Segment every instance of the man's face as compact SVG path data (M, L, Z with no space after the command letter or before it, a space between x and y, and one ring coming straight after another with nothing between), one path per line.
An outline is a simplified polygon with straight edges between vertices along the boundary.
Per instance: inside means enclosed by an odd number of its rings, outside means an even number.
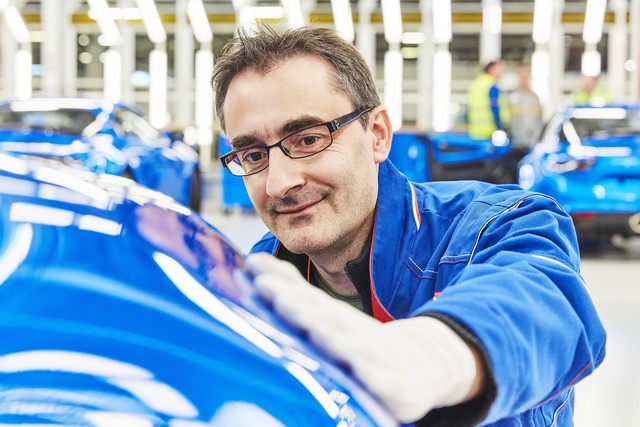
M250 197L259 215L270 230L293 252L310 254L342 251L357 242L363 243L371 227L377 196L377 164L385 159L388 152L388 142L383 149L372 129L376 125L371 120L366 130L358 120L333 133L333 144L325 150L311 157L300 159L290 159L277 147L270 151L269 167L263 171L244 179ZM345 96L336 92L329 82L330 65L320 57L304 56L290 59L263 75L249 70L235 77L230 84L225 102L226 132L233 144L241 139L256 145L272 145L286 136L296 131L296 127L332 120L351 112L354 108ZM379 109L367 113L371 119Z
M500 61L497 61L492 70L492 74L497 78L495 79L500 79L504 73L504 72L506 68L506 63L502 60L498 60Z
M518 67L518 73L519 81L521 86L527 86L529 83L531 75L531 70L529 66L526 66L522 65Z

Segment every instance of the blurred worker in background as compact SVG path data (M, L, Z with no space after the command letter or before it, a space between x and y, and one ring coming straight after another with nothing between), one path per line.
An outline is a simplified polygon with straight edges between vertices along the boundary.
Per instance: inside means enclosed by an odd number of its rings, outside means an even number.
M505 128L509 123L510 116L507 97L501 91L498 85L499 80L505 71L506 63L502 58L497 60L489 62L485 67L483 72L474 79L469 88L467 94L468 132L471 138L480 139L490 139L494 131L499 130L506 130Z
M607 90L600 86L597 76L593 76L582 74L580 81L580 88L571 94L572 102L576 105L585 105L602 106L611 102L611 96Z
M312 343L328 356L345 366L399 421L431 426L468 426L478 424L497 426L572 426L573 385L597 367L605 356L605 333L580 274L579 252L572 220L553 199L511 186L497 186L475 181L412 183L388 160L392 137L391 115L381 103L370 69L355 47L327 28L300 27L281 34L267 27L245 29L223 49L214 66L213 81L219 124L231 142L232 150L220 159L229 172L242 177L257 212L270 231L253 248L247 260L257 290L289 324L306 333Z
M513 182L517 182L517 164L521 158L528 153L533 146L537 143L541 133L543 124L542 119L542 110L539 98L536 93L530 89L531 69L528 64L520 63L517 68L518 85L516 89L509 94L508 98L511 117L509 127L512 146L509 156L509 160L514 178Z

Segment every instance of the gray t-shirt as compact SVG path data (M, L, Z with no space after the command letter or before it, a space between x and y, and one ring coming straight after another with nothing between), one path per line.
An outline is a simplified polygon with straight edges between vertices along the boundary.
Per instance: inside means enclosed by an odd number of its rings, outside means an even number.
M513 146L520 148L530 148L538 141L542 128L542 112L538 96L530 90L526 91L517 90L509 94L509 103L511 112L510 129L510 135L512 139Z

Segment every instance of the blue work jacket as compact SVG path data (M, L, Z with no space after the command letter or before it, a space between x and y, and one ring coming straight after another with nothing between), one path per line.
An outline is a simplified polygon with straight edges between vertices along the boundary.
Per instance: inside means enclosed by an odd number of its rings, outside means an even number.
M482 407L474 422L494 426L573 426L573 385L594 370L604 358L606 335L586 286L579 272L579 251L572 220L552 198L541 194L527 192L516 186L499 186L473 181L412 183L387 160L379 167L379 192L369 262L373 315L382 321L425 315L438 317L452 324L455 329L469 331L472 341L484 356L488 376L494 383L490 401ZM268 232L251 250L278 254L282 244Z

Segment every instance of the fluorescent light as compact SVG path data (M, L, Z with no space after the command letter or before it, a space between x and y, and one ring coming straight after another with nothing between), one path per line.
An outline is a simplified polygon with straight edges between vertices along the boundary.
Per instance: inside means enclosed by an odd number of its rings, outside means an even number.
M193 33L196 39L200 43L211 43L213 36L206 12L203 5L202 0L189 0L187 7L187 12Z
M29 32L23 19L19 11L13 6L8 6L4 11L4 20L6 25L14 39L19 43L30 43L30 37Z
M551 33L553 14L553 7L552 0L535 0L533 23L533 29L532 38L535 43L540 44L544 44L549 42L551 37Z
M550 59L549 52L545 50L537 50L533 52L531 60L531 88L539 97L543 105L548 101L549 97L550 71Z
M298 28L304 26L306 22L304 16L300 2L300 0L281 0L287 19L289 28Z
M106 0L87 0L90 8L89 17L96 20L101 33L101 35L98 40L99 44L106 46L110 46L118 44L121 42L121 35L110 13Z
M122 73L121 54L117 49L109 49L104 52L102 57L103 63L103 72L104 90L103 92L106 99L111 102L117 102L121 100Z
M168 123L167 116L167 53L163 50L155 49L150 52L149 59L150 78L149 97L149 118L152 125L157 128L163 128Z
M419 45L425 42L426 40L426 35L422 32L404 32L402 36L402 43L405 44L412 44Z
M433 39L435 43L450 43L452 36L452 23L451 4L450 0L439 0L437 1L433 1L432 6L433 34Z
M285 14L284 8L279 6L258 6L254 7L249 8L252 14L255 19L279 19L284 18Z
M402 39L402 22L400 4L399 0L382 0L381 3L382 9L384 33L387 43L392 44L399 44Z
M579 119L602 119L621 120L626 118L627 114L626 110L622 108L577 108L572 111L572 117Z
M487 4L483 9L483 29L489 33L494 34L500 33L502 24L502 7L498 4Z
M601 39L603 28L604 18L606 7L606 0L588 0L586 8L584 25L583 30L583 41L586 43L590 43L597 44Z
M450 109L451 87L451 76L452 64L451 53L447 50L439 50L433 54L433 93L432 97L433 107L433 116L432 121L434 130L440 132L448 130L451 126Z
M350 0L331 0L332 12L337 33L344 39L352 43L355 38L352 14Z
M154 1L155 0L136 0L136 4L140 10L141 8L143 21L148 36L151 41L155 43L164 43L166 40L166 34Z
M143 19L142 12L139 8L135 7L127 7L121 8L115 7L109 9L112 19L116 20L128 20L130 21L135 20L139 20Z
M598 76L601 71L601 60L600 53L595 50L587 50L582 53L581 67L581 71L583 75L590 76Z
M384 102L390 114L393 131L400 129L402 125L402 92L403 70L403 59L400 50L390 50L385 53L384 60Z
M32 94L32 55L30 50L20 49L15 52L14 61L14 83L15 95L17 99L22 100L30 98Z
M255 29L256 19L253 12L252 7L248 6L242 6L238 12L236 12L237 18L236 24L238 28Z
M196 51L195 62L195 123L197 127L197 140L199 145L208 145L212 143L213 137L212 133L213 119L213 93L210 86L210 78L211 70L214 61L213 54L210 50L202 50Z

